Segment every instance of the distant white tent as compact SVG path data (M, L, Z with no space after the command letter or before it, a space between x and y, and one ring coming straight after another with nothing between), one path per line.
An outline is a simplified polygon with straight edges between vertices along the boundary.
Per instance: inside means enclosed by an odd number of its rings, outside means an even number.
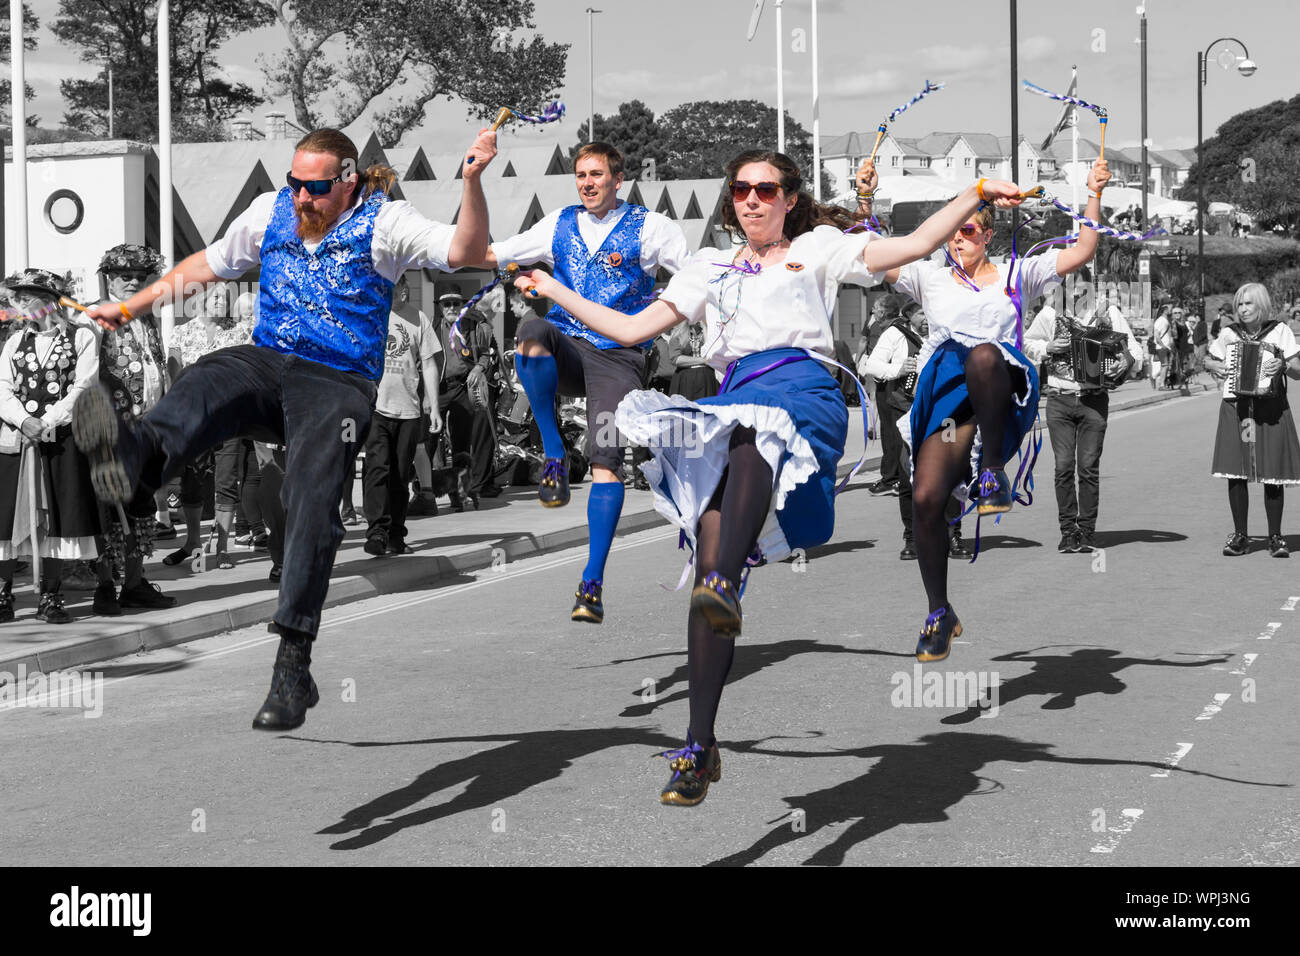
M875 195L880 199L887 200L895 204L921 202L948 201L957 195L962 187L956 184L928 178L905 176L887 176L880 179Z

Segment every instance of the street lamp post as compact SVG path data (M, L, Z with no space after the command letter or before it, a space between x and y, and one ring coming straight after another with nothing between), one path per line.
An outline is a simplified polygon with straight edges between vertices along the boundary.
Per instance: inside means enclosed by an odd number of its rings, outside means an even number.
M1198 292L1199 310L1204 313L1204 218L1205 206L1203 188L1204 171L1203 150L1203 90L1208 78L1207 66L1210 50L1219 42L1232 42L1241 47L1243 56L1235 56L1227 50L1222 51L1217 60L1224 69L1228 69L1235 63L1237 70L1247 78L1256 72L1257 66L1250 58L1245 43L1234 37L1221 37L1211 42L1204 51L1197 51L1197 176ZM1225 62L1224 56L1233 58Z

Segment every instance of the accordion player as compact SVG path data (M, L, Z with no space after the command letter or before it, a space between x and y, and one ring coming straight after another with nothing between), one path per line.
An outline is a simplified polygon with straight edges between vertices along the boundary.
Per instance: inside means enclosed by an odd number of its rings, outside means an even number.
M1241 338L1229 347L1224 369L1228 382L1228 386L1232 397L1245 397L1275 394L1280 391L1281 375L1266 377L1263 373L1264 362L1269 356L1280 355L1276 347L1264 342Z
M1108 322L1088 327L1066 316L1059 316L1056 321L1055 337L1070 339L1068 353L1049 356L1044 364L1044 372L1077 383L1081 389L1115 389L1126 381L1134 363L1128 350L1126 334L1111 329Z

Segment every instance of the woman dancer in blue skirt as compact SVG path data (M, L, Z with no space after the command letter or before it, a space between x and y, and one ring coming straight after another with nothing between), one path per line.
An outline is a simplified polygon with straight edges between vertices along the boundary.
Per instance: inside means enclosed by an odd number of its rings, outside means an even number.
M1017 275L1008 276L1012 265L994 265L987 256L993 236L993 212L986 204L955 228L947 249L948 267L925 260L889 270L885 280L925 308L931 332L917 359L919 372L912 412L898 423L911 452L915 545L929 609L915 652L921 662L944 660L962 629L947 596L948 540L944 509L951 494L962 493L977 474L972 490L979 515L1010 511L1014 491L1004 469L1036 419L1039 394L1038 374L1018 346L1019 303L1029 303L1092 259L1099 241L1097 232L1085 226L1072 246L1019 261ZM1100 194L1110 175L1104 160L1096 161L1086 181L1091 196L1084 215L1096 222L1101 217ZM983 179L975 187L991 200L997 195Z
M619 406L616 425L635 444L648 447L655 457L642 468L656 496L656 508L679 527L693 549L695 572L688 627L690 722L685 748L667 752L674 775L660 795L663 804L698 805L721 772L713 725L742 620L739 600L743 570L751 563L780 560L793 550L822 544L832 536L836 466L844 451L849 416L843 395L826 364L834 350L831 319L840 282L874 286L882 273L933 253L976 209L980 200L973 185L909 236L884 239L872 233L845 234L854 221L845 210L816 204L801 188L799 168L784 154L752 150L733 159L725 169L732 201L723 205L723 225L746 240L737 250L701 249L648 307L633 317L593 304L538 271L522 274L516 284L551 299L596 331L622 343L643 342L682 321L706 322L704 356L723 379L717 396L696 401L652 391L632 391ZM1003 206L1020 202L1014 184L984 182L984 195Z

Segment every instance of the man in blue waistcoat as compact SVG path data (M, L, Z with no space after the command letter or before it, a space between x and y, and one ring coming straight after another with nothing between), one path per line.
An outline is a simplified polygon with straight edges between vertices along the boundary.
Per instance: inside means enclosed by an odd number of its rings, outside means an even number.
M456 227L426 220L409 203L388 199L396 173L378 164L360 173L356 146L340 131L322 128L298 141L285 189L259 196L218 241L184 260L166 276L124 301L92 307L87 313L109 330L217 280L236 279L260 264L259 312L251 344L218 350L199 359L153 409L133 424L119 417L102 388L83 391L74 410L74 438L90 459L96 495L109 503L128 501L137 485L156 490L204 450L237 435L288 445L283 499L287 521L279 605L270 629L282 635L270 692L253 723L255 729L280 730L298 727L320 696L308 668L336 550L345 535L337 507L345 475L367 435L383 365L394 283L410 268L446 270L481 261L487 252L488 215L479 177L496 152L494 132L481 131L463 162L463 198Z
M543 439L546 464L540 483L539 498L544 507L560 507L569 501L568 465L555 411L556 395L587 396L588 448L593 480L588 500L589 557L571 614L572 620L601 624L604 614L602 595L604 571L625 496L621 476L624 451L622 439L613 425L615 409L629 391L641 388L647 352L653 340L629 349L595 332L556 305L542 319L532 318L518 328L515 363ZM574 168L580 203L549 214L524 233L492 244L487 265L545 263L560 282L592 301L631 315L644 307L650 299L659 267L676 273L691 256L681 228L664 216L617 198L623 182L623 157L615 147L594 141L580 148L575 157Z

